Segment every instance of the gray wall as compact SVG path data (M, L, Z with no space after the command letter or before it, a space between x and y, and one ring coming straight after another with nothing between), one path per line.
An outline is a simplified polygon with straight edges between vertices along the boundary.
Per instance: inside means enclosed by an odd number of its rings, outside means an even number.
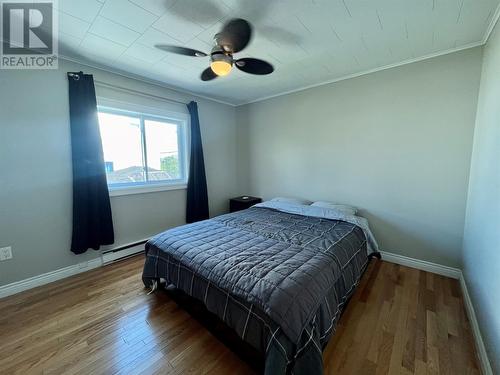
M238 108L240 192L270 198L274 196L296 196L316 200L328 200L357 206L368 219L382 250L452 266L460 266L464 219L473 133L481 66L481 48L477 48L283 96Z
M465 225L463 257L463 267L465 278L477 316L483 338L487 348L494 373L500 374L500 69L500 25L497 25L484 50L484 55L473 149Z
M0 247L12 245L14 259L0 263L0 285L6 284L75 264L97 257L99 253L92 250L81 256L75 256L69 250L71 234L71 165L66 71L82 71L94 74L95 79L141 91L185 101L198 100L206 166L211 215L215 215L228 211L228 198L237 194L236 171L236 135L234 107L187 95L95 69L61 61L59 71L12 71L0 70L0 111L1 115L0 132ZM116 246L146 238L167 228L184 223L185 213L185 190L161 192L112 197L113 219L115 224ZM138 104L171 106L171 104L128 95L98 88L96 94L121 100L136 100ZM179 106L178 111L185 111L184 106Z

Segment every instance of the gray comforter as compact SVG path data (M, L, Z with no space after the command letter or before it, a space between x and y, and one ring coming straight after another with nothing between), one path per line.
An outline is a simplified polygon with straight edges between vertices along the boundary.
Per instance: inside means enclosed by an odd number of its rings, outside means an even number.
M231 325L236 327L237 323L228 322L227 314L229 297L247 308L242 313L246 323L239 335L246 339L249 316L256 315L270 331L253 345L267 352L270 348L270 342L280 336L289 341L286 345L281 345L287 367L307 344L314 344L321 354L321 347L329 336L343 305L358 283L367 263L366 239L362 229L348 222L292 214L265 208L252 208L247 210L172 229L160 234L146 244L147 258L143 276L147 285L149 279L162 277L188 294L203 300L209 309ZM218 294L218 302L210 304L209 298Z

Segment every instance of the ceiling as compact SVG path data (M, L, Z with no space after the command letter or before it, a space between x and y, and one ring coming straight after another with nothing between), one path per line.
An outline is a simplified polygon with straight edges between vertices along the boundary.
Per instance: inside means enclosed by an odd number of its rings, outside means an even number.
M205 0L59 0L60 54L77 61L110 68L237 105L362 73L395 64L483 43L485 34L497 15L498 0ZM267 76L249 75L234 69L229 76L205 83L198 76L209 65L209 57L197 58L174 55L154 48L157 43L182 45L208 52L211 50L213 37L227 20L235 17L245 18L255 26L253 38L249 46L235 57L255 57L267 60L275 66L275 72Z

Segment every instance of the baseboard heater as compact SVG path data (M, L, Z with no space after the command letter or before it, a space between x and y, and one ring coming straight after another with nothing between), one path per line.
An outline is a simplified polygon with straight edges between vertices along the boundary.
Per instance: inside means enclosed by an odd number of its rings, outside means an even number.
M108 264L118 260L122 259L144 252L144 244L149 240L145 239L140 241L124 245L111 250L107 251L102 254L102 260L103 264Z

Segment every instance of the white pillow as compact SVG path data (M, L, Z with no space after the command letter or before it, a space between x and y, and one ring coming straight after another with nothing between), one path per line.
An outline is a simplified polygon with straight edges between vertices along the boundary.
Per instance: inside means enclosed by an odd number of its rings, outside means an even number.
M280 197L276 197L272 199L271 198L271 202L280 202L293 204L302 205L310 205L311 203L312 202L304 199L294 198Z
M357 213L357 209L354 207L347 205L337 204L329 202L323 201L317 201L310 205L313 206L332 209L340 211L345 214L350 215L354 215Z

